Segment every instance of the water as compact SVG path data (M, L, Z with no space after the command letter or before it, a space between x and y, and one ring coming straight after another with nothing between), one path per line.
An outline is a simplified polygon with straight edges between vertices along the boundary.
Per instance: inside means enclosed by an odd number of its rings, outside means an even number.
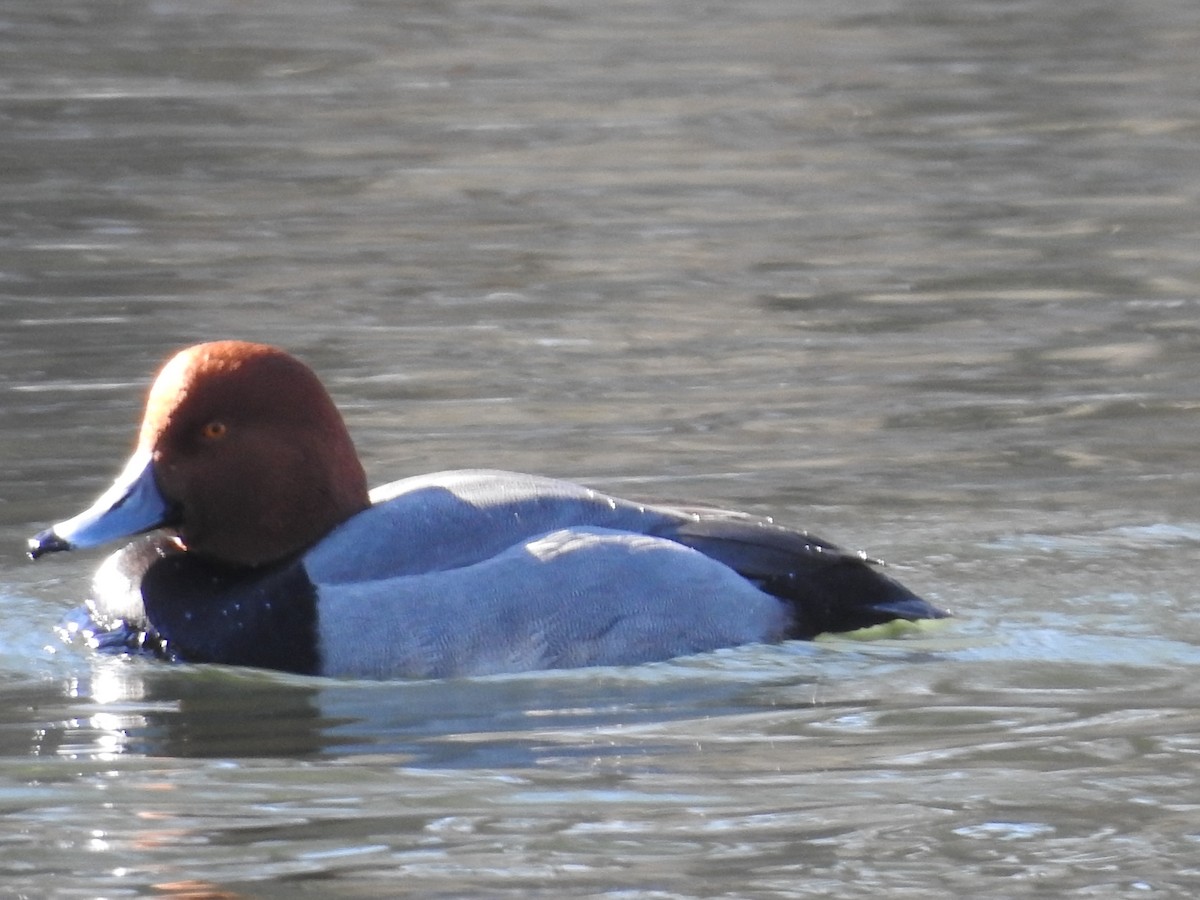
M0 13L0 596L8 623L0 640L0 897L77 897L1192 897L1199 886L1200 618L1192 603L1199 548L1196 199L1200 191L1200 10L1180 0L1134 4L1029 0L687 3L323 2L13 2ZM486 465L571 477L624 495L704 500L767 513L891 560L903 581L959 614L951 624L881 638L746 648L654 666L446 682L358 684L96 656L56 643L54 623L81 595L98 553L27 563L23 538L78 509L108 483L130 447L146 383L160 360L179 345L229 335L285 344L321 372L346 414L374 483L429 469Z

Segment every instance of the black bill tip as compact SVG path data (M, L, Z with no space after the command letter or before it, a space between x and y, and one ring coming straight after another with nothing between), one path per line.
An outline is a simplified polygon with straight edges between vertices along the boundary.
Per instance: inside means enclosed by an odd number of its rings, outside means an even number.
M72 544L60 537L52 528L41 532L27 541L27 554L32 561L48 553L63 551L72 549Z

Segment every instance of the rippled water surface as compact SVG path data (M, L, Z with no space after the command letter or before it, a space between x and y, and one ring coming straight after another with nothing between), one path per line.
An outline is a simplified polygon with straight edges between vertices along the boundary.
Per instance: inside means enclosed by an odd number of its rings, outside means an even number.
M1200 283L1200 6L1181 1L924 0L689 2L149 2L12 0L0 12L0 517L0 897L340 897L1193 897L1200 888L1200 615L1197 611ZM107 484L130 447L146 384L162 357L183 344L226 335L279 342L313 364L342 405L374 483L437 468L492 465L570 477L623 495L703 500L766 513L891 560L900 579L959 615L952 623L872 639L751 647L653 666L458 681L362 684L106 657L57 643L54 624L81 596L99 553L25 561L24 538L79 509Z

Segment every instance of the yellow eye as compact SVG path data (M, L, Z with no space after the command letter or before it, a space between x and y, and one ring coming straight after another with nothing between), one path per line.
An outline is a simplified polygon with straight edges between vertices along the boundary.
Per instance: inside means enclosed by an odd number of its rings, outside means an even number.
M226 424L220 421L212 421L205 424L201 430L201 435L208 440L217 440L224 437L228 430Z

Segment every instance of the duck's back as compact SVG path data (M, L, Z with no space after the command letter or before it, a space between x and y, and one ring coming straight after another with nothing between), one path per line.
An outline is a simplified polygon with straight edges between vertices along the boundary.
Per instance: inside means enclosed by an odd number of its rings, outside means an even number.
M306 565L314 579L327 584L444 571L485 562L522 541L562 529L592 527L637 534L660 535L693 518L685 513L614 498L574 483L526 474L487 470L460 470L433 473L393 482L371 491L372 507L342 524L305 555Z

